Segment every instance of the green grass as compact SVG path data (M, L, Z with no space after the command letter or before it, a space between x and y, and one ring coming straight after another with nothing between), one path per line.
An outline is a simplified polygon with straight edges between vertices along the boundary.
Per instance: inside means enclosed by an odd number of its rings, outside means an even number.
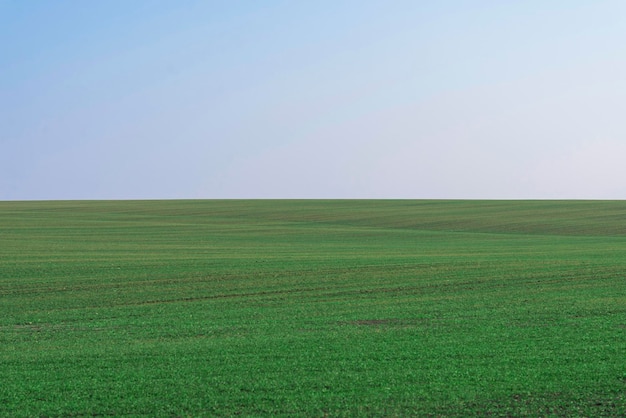
M571 201L258 201L0 202L0 416L62 416L626 416L626 202Z

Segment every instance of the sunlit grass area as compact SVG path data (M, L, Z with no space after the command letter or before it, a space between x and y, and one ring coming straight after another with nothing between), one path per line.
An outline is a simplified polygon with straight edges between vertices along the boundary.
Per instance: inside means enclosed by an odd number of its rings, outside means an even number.
M225 200L219 201L0 202L0 413L4 416L230 416L234 415L311 416L447 416L490 415L622 416L626 414L626 202L574 201L524 201Z

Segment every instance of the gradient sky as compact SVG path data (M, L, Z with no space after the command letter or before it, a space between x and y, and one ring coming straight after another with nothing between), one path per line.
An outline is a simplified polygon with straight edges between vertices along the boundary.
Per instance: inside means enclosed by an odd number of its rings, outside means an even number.
M42 0L0 0L0 200L61 199L249 198L523 198L626 199L626 3L622 0L483 1L353 0L276 1Z

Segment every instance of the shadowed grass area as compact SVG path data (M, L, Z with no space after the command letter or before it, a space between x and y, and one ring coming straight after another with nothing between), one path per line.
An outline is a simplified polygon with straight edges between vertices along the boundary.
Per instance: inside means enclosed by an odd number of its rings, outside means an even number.
M242 415L325 416L487 415L624 416L626 410L626 202L572 201L226 201L0 202L0 414L4 416L221 416Z

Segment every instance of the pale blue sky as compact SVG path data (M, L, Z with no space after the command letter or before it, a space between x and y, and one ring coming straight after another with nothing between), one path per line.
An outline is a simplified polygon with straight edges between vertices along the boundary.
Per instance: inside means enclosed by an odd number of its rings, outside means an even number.
M522 1L316 1L0 0L0 200L43 199L249 198L579 198L626 199L626 76L626 3L622 1Z

